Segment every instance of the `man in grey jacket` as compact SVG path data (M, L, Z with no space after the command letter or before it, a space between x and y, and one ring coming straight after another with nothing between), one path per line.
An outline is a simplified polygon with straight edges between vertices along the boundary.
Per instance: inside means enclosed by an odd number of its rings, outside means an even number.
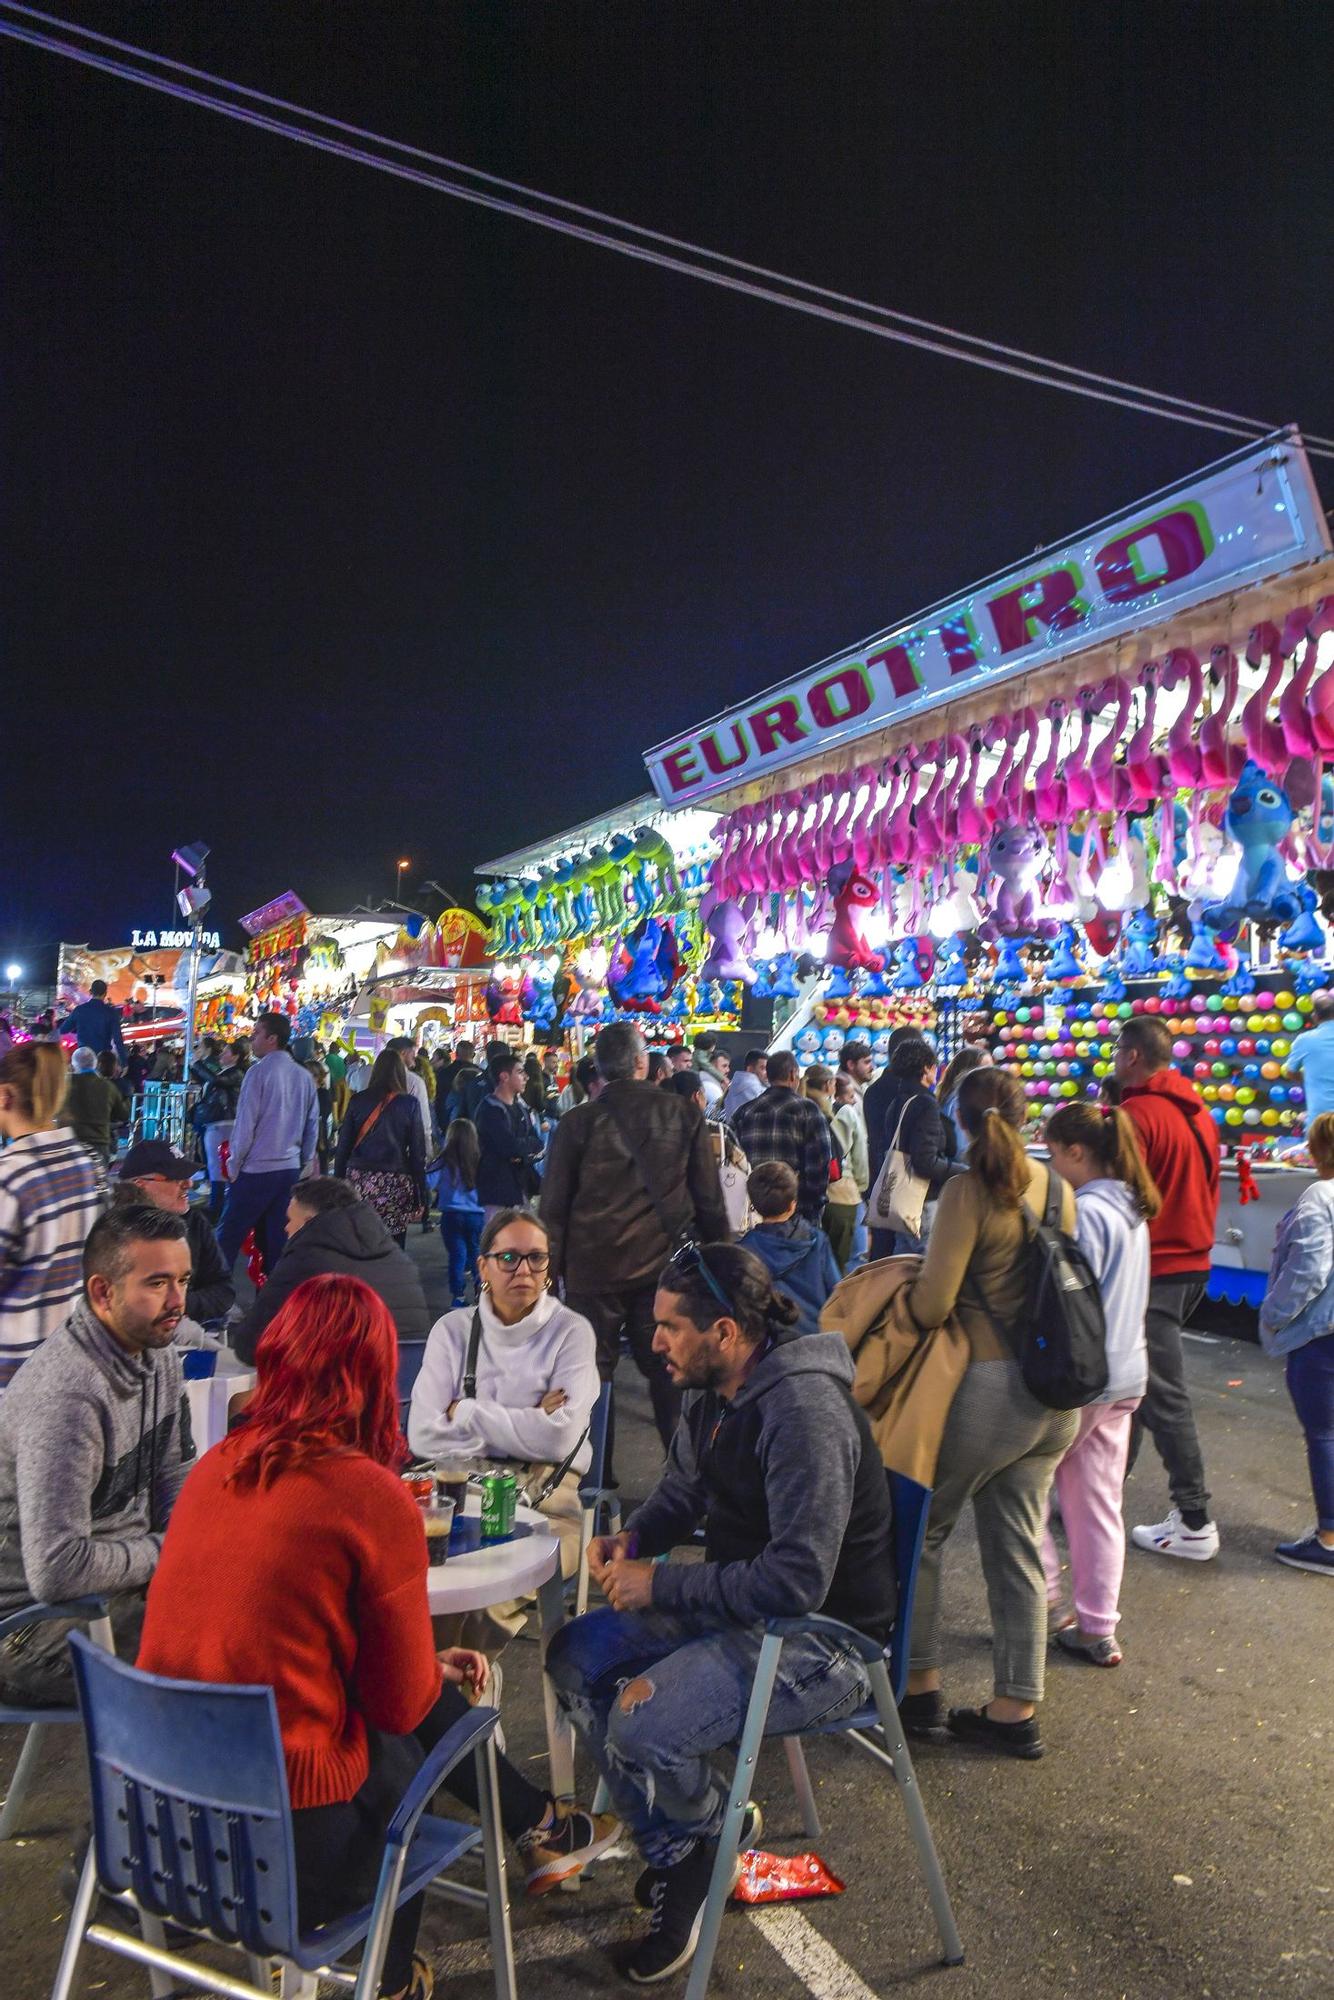
M118 1650L133 1653L146 1587L155 1569L168 1516L195 1455L179 1357L172 1344L185 1304L191 1258L182 1219L151 1206L117 1205L93 1225L83 1252L84 1297L18 1373L0 1404L0 1615L33 1603L62 1602L90 1594L110 1597ZM0 1699L32 1705L70 1705L74 1698L66 1638L69 1620L22 1627L0 1641Z
M853 1366L846 1344L834 1334L794 1335L795 1306L773 1287L766 1267L739 1246L711 1245L680 1251L663 1270L655 1303L655 1347L688 1397L662 1478L621 1534L593 1542L589 1563L611 1606L567 1624L553 1641L546 1664L561 1703L599 1766L618 1812L649 1864L635 1891L653 1922L627 1967L632 1981L647 1983L678 1972L693 1953L727 1800L709 1755L739 1736L767 1619L823 1612L887 1644L897 1598L889 1486L865 1416L850 1398ZM769 1714L768 1731L785 1735L852 1712L870 1697L863 1662L821 1634L791 1637L783 1649ZM706 1530L706 1561L680 1565L650 1560L691 1538L701 1521Z

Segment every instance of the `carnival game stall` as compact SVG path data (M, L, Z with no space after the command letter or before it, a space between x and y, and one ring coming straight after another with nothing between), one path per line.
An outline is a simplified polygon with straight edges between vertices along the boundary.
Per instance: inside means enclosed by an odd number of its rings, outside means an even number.
M1110 1071L1119 1024L1143 1010L1165 1018L1179 1066L1202 1089L1230 1161L1217 1271L1220 1287L1244 1296L1269 1258L1248 1212L1291 1203L1305 1100L1285 1061L1331 968L1330 918L1334 913L1334 568L1327 528L1297 434L1286 431L1088 531L650 752L645 760L663 804L714 808L716 849L699 909L714 968L754 993L819 963L824 983L789 1033L802 1059L833 1058L852 1029L883 1045L894 1010L929 1027L946 1056L965 1038L984 1041L1023 1077L1035 1128L1051 1102L1099 1092Z
M486 954L487 926L471 911L450 907L434 922L424 917L409 918L391 937L378 943L372 972L356 995L346 1016L349 1035L363 1029L373 1041L401 1034L417 1035L428 1049L440 1041L485 1038L489 1018L485 997L493 972Z
M489 1021L498 1034L581 1050L588 1036L607 1021L639 1017L651 1038L674 1040L707 1027L735 1028L740 1022L742 991L713 953L697 917L715 850L710 835L714 814L689 810L666 812L656 799L646 797L530 848L479 866L478 904L489 923L489 949L495 967L485 995Z
M381 951L390 951L400 933L400 918L366 911L337 915L313 915L290 890L240 920L250 940L247 952L243 1017L246 1028L267 1008L283 1012L291 1018L294 1036L317 1036L324 1042L340 1038L362 988L377 970Z

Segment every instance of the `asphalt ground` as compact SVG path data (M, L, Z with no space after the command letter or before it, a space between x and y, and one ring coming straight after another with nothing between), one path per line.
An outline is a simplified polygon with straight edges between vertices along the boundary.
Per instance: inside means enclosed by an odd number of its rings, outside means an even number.
M1312 1520L1301 1439L1276 1366L1243 1340L1190 1339L1189 1369L1224 1548L1217 1561L1199 1567L1130 1550L1123 1599L1124 1665L1106 1672L1054 1655L1043 1712L1046 1759L1027 1765L968 1749L919 1748L916 1768L968 1956L963 1968L945 1970L892 1780L843 1741L816 1741L807 1752L826 1831L814 1847L847 1888L839 1897L726 1917L711 1990L772 2000L850 2000L911 1990L972 2000L1273 2000L1334 1995L1334 1738L1330 1700L1334 1591L1325 1580L1277 1566L1271 1548ZM73 1731L47 1745L24 1831L0 1853L0 2000L34 2000L49 1993L66 1917L57 1877L86 1811L79 1748ZM519 1991L546 2000L578 2000L630 1990L615 1970L615 1951L644 1924L629 1902L635 1862L602 1863L578 1891L514 1904ZM988 1626L973 1534L963 1523L948 1554L945 1602L947 1697L972 1703L989 1692ZM430 1907L421 1935L438 1968L438 1990L465 2000L493 1993L484 1928L454 1905ZM537 1645L522 1637L505 1654L504 1716L511 1756L541 1780L543 1744ZM618 1471L627 1500L652 1484L658 1452L640 1385L626 1362L618 1390ZM806 1846L777 1745L763 1752L756 1789L766 1808L765 1846L794 1853ZM146 1994L147 1982L130 1966L101 1953L84 1957L78 1992L111 2000ZM1127 1521L1157 1519L1167 1505L1161 1467L1147 1445L1127 1490ZM441 1285L438 1239L411 1238L434 1296ZM0 1785L13 1769L19 1734L0 1729Z

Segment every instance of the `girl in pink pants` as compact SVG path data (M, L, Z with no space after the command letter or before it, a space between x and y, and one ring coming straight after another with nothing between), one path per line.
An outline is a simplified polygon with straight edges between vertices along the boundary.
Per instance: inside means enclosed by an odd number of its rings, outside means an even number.
M1046 1136L1053 1167L1076 1191L1076 1238L1098 1277L1105 1315L1109 1383L1100 1400L1082 1409L1076 1439L1057 1469L1054 1482L1069 1550L1074 1612L1061 1612L1061 1563L1048 1525L1044 1538L1044 1562L1056 1644L1098 1666L1115 1667L1123 1658L1116 1636L1125 1548L1122 1496L1132 1417L1148 1381L1145 1323L1149 1281L1148 1221L1159 1212L1162 1200L1143 1162L1134 1125L1121 1110L1079 1102L1061 1106L1046 1123Z

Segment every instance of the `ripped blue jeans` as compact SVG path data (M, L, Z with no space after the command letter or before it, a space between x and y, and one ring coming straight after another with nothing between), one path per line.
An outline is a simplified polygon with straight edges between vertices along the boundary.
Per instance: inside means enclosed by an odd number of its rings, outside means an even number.
M764 1630L663 1612L621 1613L603 1608L571 1621L553 1638L546 1664L559 1701L607 1782L613 1805L650 1865L667 1868L685 1857L699 1839L717 1838L724 1819L727 1791L713 1771L709 1753L739 1740ZM820 1635L789 1637L782 1650L765 1735L790 1734L852 1713L871 1698L863 1662Z

